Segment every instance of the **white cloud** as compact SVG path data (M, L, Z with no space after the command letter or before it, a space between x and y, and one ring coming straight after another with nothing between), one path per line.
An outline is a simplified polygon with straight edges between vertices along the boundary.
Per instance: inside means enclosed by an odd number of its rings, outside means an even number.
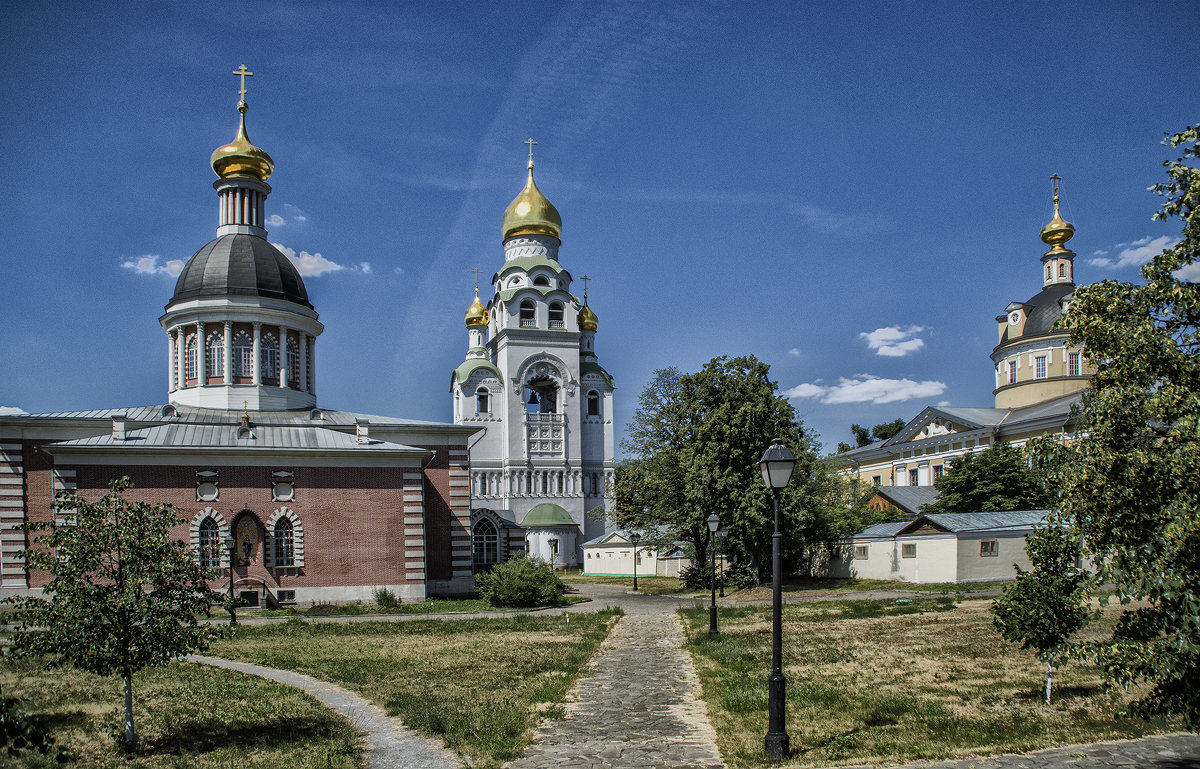
M27 412L18 407L8 406L0 406L0 416L8 416L26 414Z
M1200 283L1200 262L1196 262L1175 270L1172 274L1177 280L1194 283Z
M292 204L284 203L282 207L287 218L296 223L303 223L307 221L307 216L302 210Z
M393 275L400 276L404 275L405 271L403 267L398 266L393 269Z
M1090 265L1106 268L1123 269L1133 267L1139 267L1149 262L1165 249L1173 247L1179 241L1173 236L1164 235L1153 239L1148 236L1132 242L1115 244L1111 249L1117 251L1116 257L1109 257L1110 250L1101 249L1094 252L1093 256L1087 260Z
M277 228L285 225L285 220L277 214L272 214L267 217L267 224L272 227Z
M168 260L163 264L159 264L160 256L156 255L148 255L128 260L121 263L122 268L130 269L141 275L160 275L178 276L184 267L184 262L180 260Z
M297 256L295 250L280 243L273 243L273 245L286 255L303 277L313 277L320 276L326 273L345 270L365 274L373 274L373 268L371 264L365 261L350 266L339 264L326 258L319 253L310 253L302 250Z
M932 397L942 394L946 388L945 383L931 380L917 382L909 379L886 379L860 373L851 379L841 378L837 385L822 385L815 383L800 384L783 392L786 398L814 398L826 405L869 402L880 404Z
M371 264L365 261L360 263L358 269L365 274L370 274L373 272Z
M903 357L922 348L924 344L923 340L915 336L926 329L916 325L903 328L895 326L879 328L871 332L862 332L858 336L865 341L869 348L875 351L879 355L885 357Z
M798 357L801 355L801 351L797 348L792 348L788 350L788 355L794 357Z

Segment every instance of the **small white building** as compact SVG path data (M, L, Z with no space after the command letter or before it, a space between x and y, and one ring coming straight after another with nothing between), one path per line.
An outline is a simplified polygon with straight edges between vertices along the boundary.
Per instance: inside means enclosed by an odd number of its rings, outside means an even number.
M593 576L610 576L633 577L635 562L634 547L625 531L614 531L583 543L583 574ZM658 553L653 547L639 543L636 558L637 572L638 576L653 576L657 574Z
M825 575L831 577L888 580L917 583L956 582L1015 579L1015 565L1028 570L1031 564L1025 550L1026 537L1033 531L1034 525L1044 520L1048 510L985 513L921 514L915 520L872 525L846 541L829 561Z

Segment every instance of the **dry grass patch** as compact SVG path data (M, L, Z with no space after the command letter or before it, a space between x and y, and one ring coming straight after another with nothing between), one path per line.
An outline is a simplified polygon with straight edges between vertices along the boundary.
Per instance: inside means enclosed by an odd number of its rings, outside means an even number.
M132 754L123 751L122 688L120 678L105 678L73 669L45 670L39 661L6 659L0 670L0 685L6 697L17 697L36 722L48 728L58 747L68 751L71 759L60 763L36 753L22 753L18 758L0 754L0 765L33 769L56 767L219 769L232 766L260 769L351 769L362 765L357 732L343 719L300 690L240 673L179 662L135 674L135 721L140 741Z
M1003 640L991 627L990 600L960 602L945 596L908 601L862 600L784 606L784 663L787 680L787 717L794 757L783 765L796 767L947 758L1012 751L1021 752L1054 745L1139 736L1172 729L1171 723L1123 719L1114 715L1128 699L1104 693L1097 670L1074 663L1056 672L1056 695L1050 707L1040 701L1044 667L1033 654ZM732 768L770 764L763 752L771 639L768 607L720 610L720 636L707 636L707 611L684 610L689 626L689 640L724 758Z
M619 616L619 609L561 617L518 617L462 620L421 620L399 623L314 624L297 620L270 627L241 628L238 638L214 645L212 654L300 672L347 686L401 718L410 727L444 740L447 746L470 757L475 766L496 766L519 755L539 717L560 717L562 699Z

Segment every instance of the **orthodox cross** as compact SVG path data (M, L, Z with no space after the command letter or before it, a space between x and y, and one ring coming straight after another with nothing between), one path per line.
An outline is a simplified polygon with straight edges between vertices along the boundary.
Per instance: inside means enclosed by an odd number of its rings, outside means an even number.
M583 279L585 286L584 296L585 304L587 300L588 286L588 282L592 279L587 275L585 274L582 279Z
M1058 183L1062 178L1057 173L1053 174L1049 177L1053 180L1054 190L1054 195L1056 199L1058 196Z
M528 166L531 170L533 167L533 147L539 143L531 138L523 142L529 145L529 155Z
M240 65L238 70L233 71L233 74L240 76L241 80L241 84L239 92L240 101L245 101L245 96L247 92L245 88L245 78L254 74L247 69L244 64Z
M479 276L481 273L481 269L476 268L470 271L475 274L475 288L477 294L478 292L479 280Z

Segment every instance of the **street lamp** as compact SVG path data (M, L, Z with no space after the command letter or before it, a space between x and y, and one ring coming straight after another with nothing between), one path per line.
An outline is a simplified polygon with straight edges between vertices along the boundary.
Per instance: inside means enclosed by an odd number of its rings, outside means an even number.
M772 671L769 677L768 730L765 739L765 752L769 758L778 759L787 758L790 752L790 743L785 724L785 680L782 670L782 583L781 536L779 505L780 491L787 486L796 464L796 458L780 439L774 439L772 445L766 450L759 463L764 483L772 491L774 506L774 532L772 538L773 593L772 598Z
M707 518L706 522L709 533L709 546L711 557L711 598L709 635L718 634L717 620L716 589L715 540L714 535L719 528L719 517L714 513Z
M719 597L725 598L725 593L726 573L728 566L724 545L729 532L727 527L723 527L718 530L717 534L720 545L721 561L722 559L721 570L721 575L719 585Z
M638 555L637 546L640 540L640 535L636 533L631 533L629 537L631 543L633 547L633 591L638 591L637 569Z
M236 626L237 622L235 610L234 587L234 571L233 571L235 551L234 552L235 540L231 533L225 537L224 542L227 548L229 559L229 605L228 609L230 616L230 626Z

